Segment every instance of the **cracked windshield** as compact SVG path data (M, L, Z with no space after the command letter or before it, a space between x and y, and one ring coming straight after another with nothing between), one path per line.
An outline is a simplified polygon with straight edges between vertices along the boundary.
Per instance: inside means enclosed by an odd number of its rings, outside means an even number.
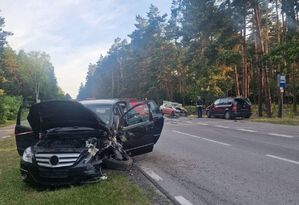
M0 205L52 205L56 204L137 205L299 205L299 0L85 0L0 0Z

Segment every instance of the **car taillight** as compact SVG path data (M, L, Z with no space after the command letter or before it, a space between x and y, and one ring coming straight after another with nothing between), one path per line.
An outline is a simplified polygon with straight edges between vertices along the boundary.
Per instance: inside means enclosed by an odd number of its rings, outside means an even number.
M232 112L237 112L237 104L233 104L232 107Z

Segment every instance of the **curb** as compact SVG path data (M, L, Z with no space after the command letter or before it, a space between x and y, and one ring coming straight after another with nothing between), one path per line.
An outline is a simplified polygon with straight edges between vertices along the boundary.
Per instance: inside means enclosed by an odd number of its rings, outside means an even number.
M170 200L173 204L177 205L181 205L169 192L160 185L145 172L143 171L141 167L139 167L139 165L135 163L135 167L152 183L156 188Z

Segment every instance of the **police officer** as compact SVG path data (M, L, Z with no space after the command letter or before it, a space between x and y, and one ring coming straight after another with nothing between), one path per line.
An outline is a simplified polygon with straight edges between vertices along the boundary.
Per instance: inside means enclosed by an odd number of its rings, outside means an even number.
M202 111L203 103L200 96L197 96L196 105L196 107L198 118L201 118L202 116Z

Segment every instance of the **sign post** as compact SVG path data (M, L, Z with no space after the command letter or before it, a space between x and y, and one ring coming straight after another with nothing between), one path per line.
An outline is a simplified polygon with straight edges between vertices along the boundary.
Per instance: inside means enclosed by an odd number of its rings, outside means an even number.
M280 93L280 97L279 106L278 117L282 117L283 105L284 101L283 103L284 99L283 98L286 85L286 77L287 76L283 75L278 74L277 79L278 84Z

